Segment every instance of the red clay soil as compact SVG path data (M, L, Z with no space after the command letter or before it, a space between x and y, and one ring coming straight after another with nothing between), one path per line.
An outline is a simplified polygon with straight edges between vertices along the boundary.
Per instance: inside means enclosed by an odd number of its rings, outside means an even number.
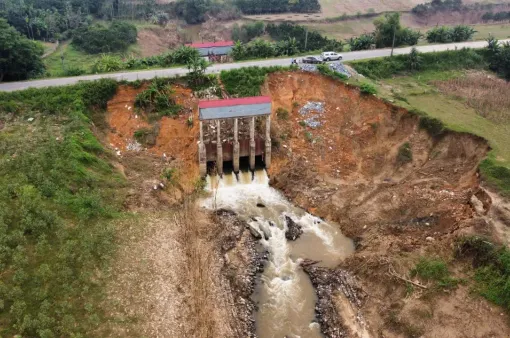
M197 160L198 156L196 142L198 138L198 104L190 89L177 85L173 85L174 92L172 96L176 103L182 105L186 111L175 118L169 117L162 117L157 123L159 130L155 145L140 151L170 159L178 171L178 181L185 192L191 191L198 174L198 165ZM143 112L135 112L134 103L137 94L143 91L143 87L135 89L130 86L120 86L116 94L108 103L107 121L110 127L106 140L115 148L120 150L121 154L126 152L137 153L137 150L128 150L128 145L134 144L134 132L142 128L147 128L151 126ZM192 127L188 126L188 119L191 115L195 122Z
M483 337L510 337L510 330L506 323L506 316L498 316L502 310L480 298L469 297L469 287L462 286L447 293L424 292L420 289L408 296L405 282L388 274L394 270L401 276L408 276L411 269L421 256L439 256L449 263L450 269L462 277L462 263L453 260L453 243L459 235L467 233L495 233L481 212L477 213L472 203L474 195L486 196L480 188L477 167L489 149L485 140L468 134L450 133L435 138L419 127L418 118L375 97L361 94L358 89L319 75L303 73L277 73L270 75L261 92L273 98L272 138L275 145L270 173L272 184L298 205L321 217L337 222L344 233L354 239L357 249L354 255L342 264L359 278L361 288L367 295L360 309L365 317L368 331L372 336L385 337ZM322 125L316 128L302 127L303 116L297 111L309 101L325 102L325 112L320 118ZM405 143L409 144L412 154L411 162L398 161L399 148ZM289 119L277 118L276 111L279 107L289 111ZM426 307L426 315L416 310Z

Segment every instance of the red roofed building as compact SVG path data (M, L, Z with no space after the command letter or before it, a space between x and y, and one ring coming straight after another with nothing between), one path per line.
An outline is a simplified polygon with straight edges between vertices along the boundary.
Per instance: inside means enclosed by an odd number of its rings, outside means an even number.
M187 46L193 47L199 51L200 55L205 57L211 55L215 55L219 56L224 55L228 55L231 51L234 45L234 41L219 41L217 42L211 42L197 43L187 44Z

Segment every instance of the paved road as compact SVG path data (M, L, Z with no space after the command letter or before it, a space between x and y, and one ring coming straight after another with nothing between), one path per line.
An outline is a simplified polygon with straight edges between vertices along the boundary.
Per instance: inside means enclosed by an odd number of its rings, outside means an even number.
M182 68L170 68L163 69L115 73L91 75L63 78L55 78L40 80L4 83L0 83L0 91L12 91L26 89L31 87L36 88L68 85L77 83L79 81L85 81L96 80L102 78L112 78L118 80L126 80L130 81L150 79L156 77L173 77L186 74L188 69ZM212 65L207 69L207 73L217 73L223 70L227 70L251 66L288 66L291 62L291 58L286 58L282 59L274 59ZM472 42L455 43L435 45L417 46L418 51L425 53L442 51L465 47L474 48L483 48L488 44L484 41L470 41ZM390 49L378 49L374 50L369 50L343 53L344 61L348 61L381 57L390 56ZM410 47L395 49L394 54L408 54L412 48ZM501 42L510 42L510 38L506 40L501 40Z

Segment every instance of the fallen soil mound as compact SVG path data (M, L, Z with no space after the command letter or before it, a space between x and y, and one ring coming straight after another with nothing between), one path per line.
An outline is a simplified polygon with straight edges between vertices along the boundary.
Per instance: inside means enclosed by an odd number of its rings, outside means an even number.
M401 336L444 336L445 331L453 337L493 335L499 337L507 336L510 330L500 316L489 316L492 311L502 311L483 300L466 298L466 289L458 288L450 294L422 298L420 293L406 296L406 283L387 272L396 270L405 275L421 255L431 255L451 259L453 240L462 233L491 232L482 216L491 203L486 201L477 214L472 202L473 195L486 196L480 188L477 167L489 149L486 141L473 135L449 132L434 136L421 126L419 117L372 96L362 95L358 89L319 75L304 73L277 73L270 75L263 88L263 93L273 98L273 124L272 137L274 145L273 162L270 172L272 184L298 205L321 217L337 222L344 233L355 240L357 251L342 266L360 278L362 289L371 296L365 299L362 306L370 333L375 336L381 333L386 337ZM412 309L423 306L434 310L424 319ZM483 305L488 321L482 321L480 316L473 316L473 308L478 308ZM330 327L322 327L323 333L332 332ZM332 299L328 304L340 304Z

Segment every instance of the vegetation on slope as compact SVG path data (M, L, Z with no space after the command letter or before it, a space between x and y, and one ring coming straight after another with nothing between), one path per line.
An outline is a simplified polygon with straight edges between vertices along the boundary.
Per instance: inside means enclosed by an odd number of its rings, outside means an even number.
M291 67L285 67L274 66L270 67L249 67L220 72L220 78L228 94L237 97L243 97L256 96L260 95L260 89L266 78L266 75L274 72L295 69Z
M436 89L430 89L430 85L442 80L461 75L460 70L495 70L502 78L507 78L510 71L510 46L506 44L500 45L496 39L489 39L489 48L482 50L474 50L466 49L436 53L419 54L418 66L414 70L409 66L416 62L411 62L412 54L364 61L355 62L351 65L360 73L374 79L381 79L395 87L401 88L399 94L394 97L406 108L420 111L421 116L431 115L434 120L441 119L450 128L461 131L466 131L486 138L494 149L480 165L480 171L486 182L498 190L502 195L510 196L510 150L508 146L507 119L493 111L488 114L471 109L473 116L468 112L469 108L462 103L458 108L456 105L458 98L453 101L449 100L438 93ZM497 116L499 122L492 121L490 117ZM396 75L401 75L395 80L387 79ZM493 95L499 91L492 91L494 101L499 99ZM498 100L498 105L502 104L504 100ZM404 75L413 75L404 79ZM478 101L477 106L484 103ZM448 106L448 112L443 108ZM475 83L481 84L480 80Z
M64 336L83 336L92 330L101 320L101 312L96 307L101 298L101 272L112 250L112 229L106 221L115 215L120 206L123 182L107 161L108 155L89 129L90 120L102 115L98 111L105 108L106 102L115 92L117 84L109 79L96 82L79 84L71 87L61 87L0 94L0 119L4 125L0 138L0 258L0 336L14 335L47 337Z

